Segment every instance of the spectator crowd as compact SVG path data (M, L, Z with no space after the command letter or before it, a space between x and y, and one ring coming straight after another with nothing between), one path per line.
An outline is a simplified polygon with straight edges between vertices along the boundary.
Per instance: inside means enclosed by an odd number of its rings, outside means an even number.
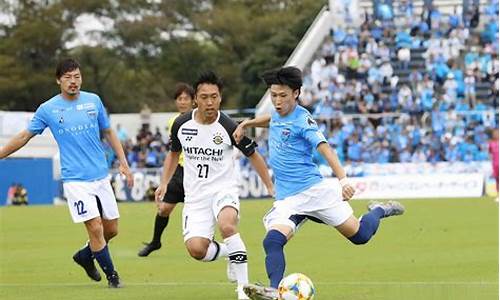
M488 160L487 142L489 130L498 127L498 1L491 1L481 12L479 7L472 8L470 14L459 15L456 8L454 14L446 15L433 6L424 7L421 15L415 15L411 1L400 1L395 14L385 5L381 16L374 18L367 16L359 30L349 26L345 29L336 28L326 40L307 70L301 101L312 113L344 162L390 163L395 162L478 161Z
M444 14L432 5L425 7L420 15L416 14L411 1L399 1L397 8L383 4L374 17L367 14L361 27L347 24L346 28L335 28L327 38L306 70L300 103L310 110L330 143L336 150L343 163L389 163L394 162L483 161L489 159L487 144L489 131L498 127L498 0L494 0L482 7L474 7L464 14L455 9L453 14ZM134 168L161 167L167 151L167 137L162 136L160 128L151 131L148 124L144 124L133 141L125 130L118 125L117 130L118 136L124 146L129 164ZM266 132L256 138L262 155L267 156ZM114 154L109 146L105 144L111 168L116 165ZM319 164L325 163L319 154L314 157Z

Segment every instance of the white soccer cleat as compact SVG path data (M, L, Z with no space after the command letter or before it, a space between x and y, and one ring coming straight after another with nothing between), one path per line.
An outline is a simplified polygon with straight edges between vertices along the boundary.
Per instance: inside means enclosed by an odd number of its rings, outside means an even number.
M397 201L392 200L387 202L371 201L368 205L368 210L371 211L375 209L381 207L384 211L384 218L387 217L401 215L405 212L405 208L401 203Z
M236 290L236 291L238 295L238 300L248 300L250 299L245 293L243 289L243 286L241 285L239 285Z
M266 287L258 285L252 284L247 284L243 286L243 289L245 293L250 299L255 300L278 300L278 290L274 288L270 287Z
M237 282L237 278L236 273L234 269L234 264L229 261L228 259L227 264L227 270L226 268L227 273L227 277L229 282L233 283Z

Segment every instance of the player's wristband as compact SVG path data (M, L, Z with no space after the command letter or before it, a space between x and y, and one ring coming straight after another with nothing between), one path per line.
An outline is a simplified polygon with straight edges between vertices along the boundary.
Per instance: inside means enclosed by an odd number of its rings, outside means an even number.
M339 180L341 186L344 187L345 187L345 186L350 184L349 179L346 177L343 178Z

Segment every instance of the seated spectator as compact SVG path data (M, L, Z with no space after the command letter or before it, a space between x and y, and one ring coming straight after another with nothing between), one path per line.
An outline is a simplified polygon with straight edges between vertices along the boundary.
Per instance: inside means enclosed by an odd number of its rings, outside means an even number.
M464 59L465 68L468 69L474 69L478 67L479 67L479 57L477 49L474 45L473 47L470 48L469 52L466 53Z
M374 39L378 42L382 39L383 33L383 28L381 22L378 20L376 20L373 25L371 30L371 34Z
M434 68L436 77L436 81L437 81L440 83L444 83L444 81L450 70L444 59L443 60L441 56L441 60L439 57L437 60L435 64L434 63Z
M365 51L367 55L369 55L373 57L375 57L376 53L378 53L378 45L376 41L373 37L370 37L365 47Z
M357 37L353 29L349 29L348 32L348 33L345 37L344 41L343 42L344 45L350 48L357 48L359 42Z
M445 81L443 85L444 91L445 89L445 94L452 99L453 103L455 98L456 100L457 98L457 91L458 85L456 80L455 79L455 75L451 72L449 72Z
M387 85L389 84L394 72L389 60L384 60L386 61L383 61L379 69L380 69L380 76L382 77L383 83Z
M476 106L476 93L475 86L476 80L473 71L469 68L466 72L466 76L464 80L465 88L465 93L464 91L466 102L468 102L470 106L470 107L475 108Z
M406 70L408 69L411 57L410 49L408 48L400 48L397 55L400 62L400 68L404 70Z
M455 6L454 9L453 13L449 15L448 19L448 23L450 30L453 29L457 28L460 24L460 17L457 10L457 6Z
M404 30L398 32L395 38L396 46L396 48L410 48L412 43L412 38L409 33Z
M377 9L377 17L385 21L391 20L393 17L392 7L385 3L380 3L376 9Z
M382 42L380 42L376 52L375 51L375 56L376 58L380 58L383 61L390 61L390 49Z

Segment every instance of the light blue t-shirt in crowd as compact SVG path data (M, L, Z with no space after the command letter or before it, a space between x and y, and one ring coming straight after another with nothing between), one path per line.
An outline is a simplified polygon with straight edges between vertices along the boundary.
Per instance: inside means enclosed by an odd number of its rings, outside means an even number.
M108 167L103 147L100 138L100 131L110 127L108 116L99 96L95 94L81 91L79 97L74 100L66 100L59 94L40 105L32 119L28 129L31 132L35 134L41 134L47 126L49 127L59 147L61 161L62 181L92 181L105 178L108 174Z
M269 145L269 162L275 177L276 199L281 200L285 198L299 193L309 188L323 179L317 166L313 161L313 149L326 140L309 112L298 104L295 109L288 115L281 117L276 111L272 113L270 124Z

